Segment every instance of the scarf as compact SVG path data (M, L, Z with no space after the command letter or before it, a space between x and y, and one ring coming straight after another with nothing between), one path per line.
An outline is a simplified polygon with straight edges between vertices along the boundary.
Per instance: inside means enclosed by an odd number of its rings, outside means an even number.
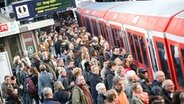
M149 98L147 93L145 92L143 92L139 94L135 93L132 94L134 95L140 99L142 101L143 101L144 104L149 104Z
M87 104L93 104L92 101L92 97L87 86L85 85L81 85L83 86L78 86L83 90L85 97L86 95Z

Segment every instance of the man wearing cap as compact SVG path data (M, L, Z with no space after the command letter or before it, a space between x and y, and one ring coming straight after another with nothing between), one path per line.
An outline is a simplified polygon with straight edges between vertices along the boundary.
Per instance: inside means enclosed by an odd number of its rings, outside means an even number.
M146 69L142 68L138 68L137 71L137 73L140 79L138 81L143 89L143 91L148 93L150 96L151 88L150 87L151 83L148 77L148 71Z

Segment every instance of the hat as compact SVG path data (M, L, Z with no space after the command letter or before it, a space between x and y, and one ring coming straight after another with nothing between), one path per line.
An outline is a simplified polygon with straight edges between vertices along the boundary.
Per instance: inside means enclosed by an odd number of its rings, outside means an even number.
M137 70L138 74L148 72L146 69L142 68L138 68Z

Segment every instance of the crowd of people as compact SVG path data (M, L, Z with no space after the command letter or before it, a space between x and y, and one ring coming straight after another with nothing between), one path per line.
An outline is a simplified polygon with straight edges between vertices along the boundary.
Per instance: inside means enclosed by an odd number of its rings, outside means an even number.
M175 91L175 86L172 80L168 79L165 79L165 74L161 71L156 71L156 79L152 81L149 78L147 69L135 65L131 54L127 52L124 48L116 46L110 46L108 42L101 36L92 36L87 32L85 27L79 27L78 23L76 21L66 24L62 23L58 26L51 26L49 32L39 32L39 52L34 53L32 57L27 56L26 52L22 55L18 55L14 57L13 68L13 76L7 75L4 77L4 81L1 85L2 91L2 101L6 104L80 104L184 104L184 92L180 91Z

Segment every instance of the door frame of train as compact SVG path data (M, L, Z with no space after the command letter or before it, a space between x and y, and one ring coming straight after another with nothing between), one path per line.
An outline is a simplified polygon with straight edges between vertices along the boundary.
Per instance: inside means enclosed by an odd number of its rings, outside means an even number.
M167 48L164 38L165 37L159 37L153 36L152 38L155 49L154 47L155 51L155 53L157 61L158 66L158 70L162 70L164 72L162 68L162 67L159 54L158 51L157 43L155 42L161 42L164 46L165 56L164 56L167 60L167 67L170 68L166 70L169 71L170 77L170 79L173 79L171 68L170 64L171 64L169 59L168 56L169 58L168 54L169 54L166 48ZM166 72L165 75L167 75Z
M135 46L135 43L133 43L134 45L134 49L136 53L136 56L137 60L134 59L134 62L141 67L145 67L144 68L148 69L148 71L149 75L153 75L153 74L150 57L148 53L149 53L148 46L147 48L148 44L146 40L147 38L145 35L147 34L145 32L137 31L127 28L124 30L126 30L126 34L128 35L128 32L132 33L131 34L131 36L136 35L138 37L142 37L145 45L146 47L146 49L145 50L147 55L146 58L147 56L148 66L145 64L145 61L142 53L143 51L142 52L142 47L139 47L140 52L141 50L140 54L141 54L142 63L139 62L138 57L137 50ZM129 37L127 36L128 41L128 42L129 48L130 46L131 47L129 42ZM139 46L141 45L139 40L138 42ZM132 52L131 48L130 49L131 55L132 53ZM151 76L151 79L153 79L153 76ZM134 42L134 37L133 40Z

